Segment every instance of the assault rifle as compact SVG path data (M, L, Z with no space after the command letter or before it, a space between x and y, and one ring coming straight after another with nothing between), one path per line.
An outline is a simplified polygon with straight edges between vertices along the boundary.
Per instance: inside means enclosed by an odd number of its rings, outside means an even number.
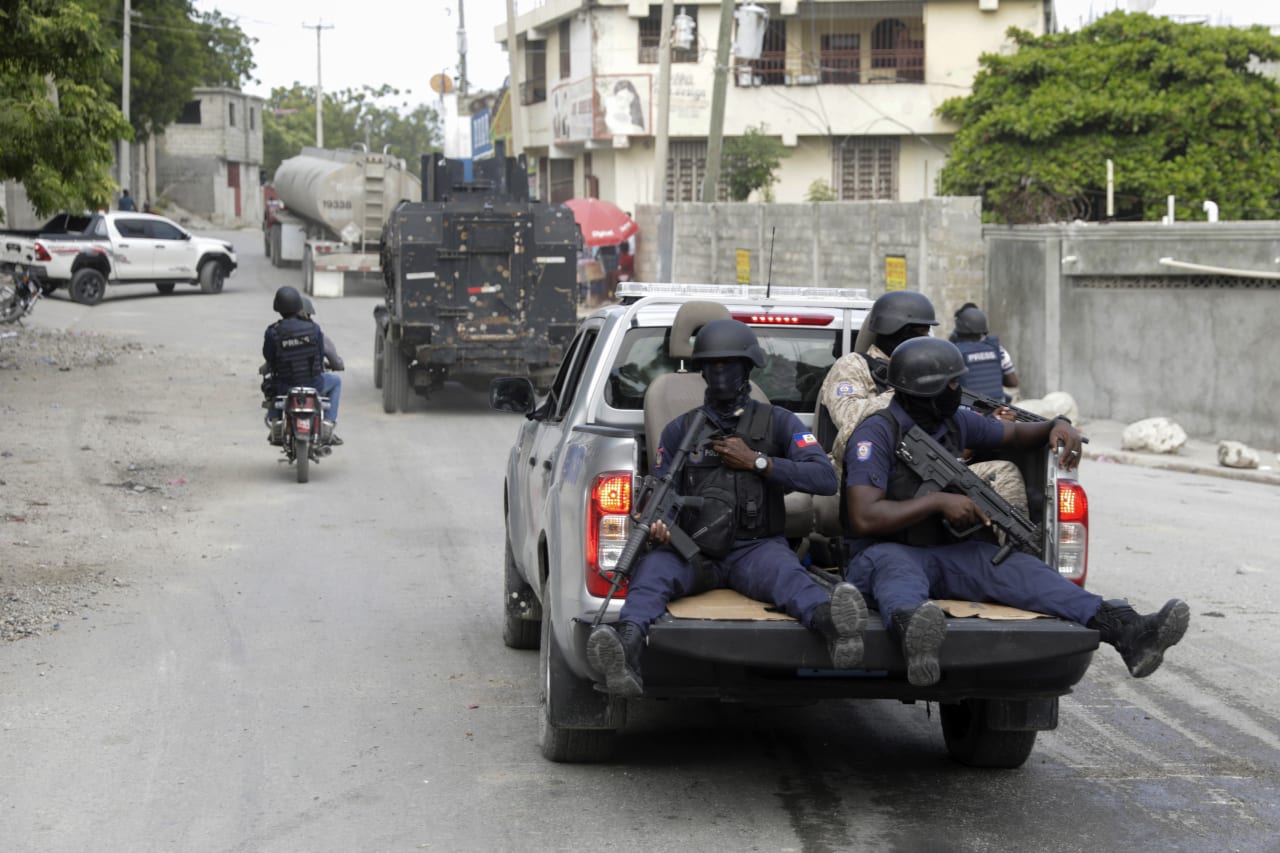
M695 412L665 473L660 479L646 474L632 501L630 533L622 552L612 571L610 588L593 621L593 627L600 624L609 604L625 580L629 577L635 562L646 545L654 521L661 520L668 526L671 544L683 559L692 560L699 552L698 546L675 522L681 509L687 507L697 509L701 504L701 498L681 496L677 491L680 475L688 454L712 433L705 413L700 407Z
M961 388L961 405L971 409L982 415L991 416L1000 408L1007 408L1014 413L1016 422L1024 422L1028 423L1043 422L1046 418L1027 410L990 398L967 389Z
M928 491L958 491L973 500L994 526L1005 532L1005 543L992 558L992 563L998 565L1017 547L1041 555L1041 530L1006 501L983 480L953 456L919 427L914 425L901 437L896 454L924 483ZM958 533L944 521L948 531L959 538L964 538L984 526L980 524Z

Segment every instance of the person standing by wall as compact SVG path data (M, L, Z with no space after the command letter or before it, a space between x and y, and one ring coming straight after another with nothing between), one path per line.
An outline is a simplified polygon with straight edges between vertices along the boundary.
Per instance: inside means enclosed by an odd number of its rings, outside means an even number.
M118 210L123 211L136 211L136 205L128 189L122 189L121 197L118 202Z

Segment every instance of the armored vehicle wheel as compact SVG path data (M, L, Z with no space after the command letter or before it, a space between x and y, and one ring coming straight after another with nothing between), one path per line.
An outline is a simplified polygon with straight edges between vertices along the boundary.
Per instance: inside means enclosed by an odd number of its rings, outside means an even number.
M385 340L383 331L379 328L375 326L373 370L373 379L375 388L380 389L383 387L384 362L384 351Z
M516 567L508 535L505 548L503 635L504 644L509 648L526 650L539 648L541 639L541 620L526 618L540 611L540 606L531 587L526 583Z
M383 354L384 358L382 395L384 412L388 413L405 412L409 406L409 366L407 357L389 340L384 342Z
M539 731L540 750L545 759L557 762L598 762L607 760L612 756L616 739L616 728L572 728L559 724L564 719L578 720L594 716L604 719L612 718L616 725L621 725L625 704L595 691L591 683L578 678L568 666L550 628L549 612L543 612L539 661L540 688L539 705L540 714ZM548 600L544 591L544 601Z
M161 294L167 295L173 293L175 289L175 284L171 282L165 283L157 283L156 286L157 291Z
M70 284L70 294L74 302L87 305L95 305L102 301L105 294L106 280L102 273L95 269L86 267L79 270L73 275Z
M1007 731L991 729L987 715L988 706L985 700L967 699L957 704L940 704L940 717L947 750L953 759L967 766L1006 769L1014 769L1022 766L1033 751L1037 731Z

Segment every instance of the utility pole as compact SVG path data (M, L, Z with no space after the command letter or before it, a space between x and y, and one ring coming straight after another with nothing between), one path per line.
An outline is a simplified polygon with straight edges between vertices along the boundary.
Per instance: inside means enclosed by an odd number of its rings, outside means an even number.
M131 95L131 0L124 0L123 8L122 75L122 93L121 108L125 121L129 123L131 107L130 101ZM122 188L128 188L131 184L131 158L130 141L121 138L120 147L119 180Z
M466 63L467 45L467 39L465 25L464 0L458 0L458 14L457 47L459 55L459 99L460 107L467 94L467 67Z
M734 0L721 0L721 12L719 26L719 36L714 79L707 161L707 169L702 188L700 200L704 203L714 202L721 169L721 159L729 58L734 7Z
M672 248L674 223L672 213L668 210L666 189L669 146L670 77L673 16L673 0L663 0L660 23L661 31L659 51L658 124L655 145L655 179L654 198L659 207L658 232L658 267L656 281L669 283L672 274L673 258Z
M323 30L333 29L335 25L322 25L322 19L315 25L302 24L304 28L316 29L317 47L317 69L315 93L316 113L316 148L323 148L323 94L321 72L321 35Z
M508 104L511 120L511 149L507 156L517 157L522 151L521 136L521 126L520 93L517 72L517 51L516 20L514 0L506 0L507 46L509 59Z

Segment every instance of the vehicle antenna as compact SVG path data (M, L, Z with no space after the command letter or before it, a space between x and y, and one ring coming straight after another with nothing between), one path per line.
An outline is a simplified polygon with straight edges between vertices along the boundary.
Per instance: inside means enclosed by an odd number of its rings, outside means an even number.
M770 298L771 288L771 273L774 250L774 244L776 240L776 224L771 229L771 239L766 282L766 299Z

